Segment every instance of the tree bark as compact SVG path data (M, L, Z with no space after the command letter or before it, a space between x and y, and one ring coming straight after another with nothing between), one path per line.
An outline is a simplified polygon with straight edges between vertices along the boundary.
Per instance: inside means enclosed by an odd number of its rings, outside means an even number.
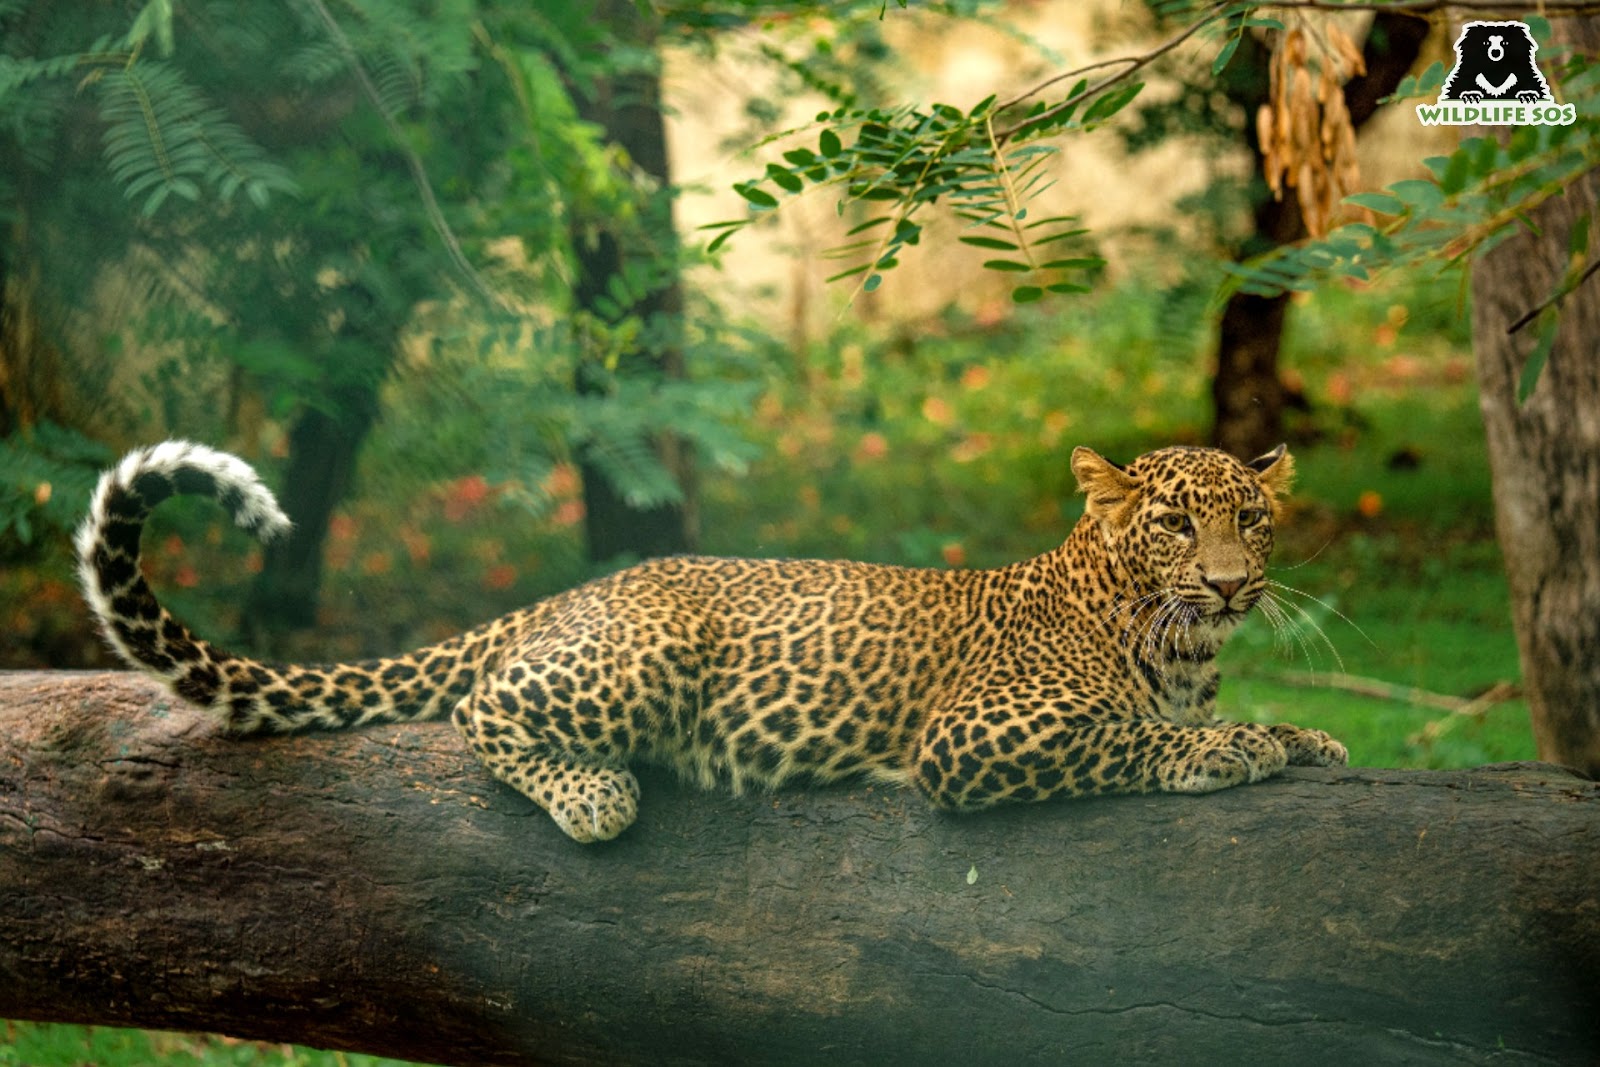
M1600 275L1590 279L1560 301L1558 333L1539 382L1524 404L1517 401L1518 381L1540 333L1537 323L1509 335L1510 324L1548 298L1567 271L1569 234L1583 215L1595 216L1600 198L1600 172L1592 171L1531 213L1531 226L1521 226L1475 262L1472 269L1473 331L1496 510L1497 535L1505 559L1525 689L1540 757L1600 777L1600 357ZM1600 50L1600 18L1576 17L1553 21L1552 36L1591 56Z
M1217 361L1212 384L1213 410L1212 445L1246 459L1263 454L1284 440L1283 415L1292 397L1281 381L1278 360L1290 294L1284 293L1269 297L1235 291L1227 301L1219 321ZM1362 48L1368 73L1351 78L1343 90L1352 125L1357 131L1377 110L1380 99L1391 94L1416 60L1430 27L1427 21L1401 13L1378 11ZM1302 238L1306 232L1299 208L1292 196L1275 201L1257 177L1258 195L1252 234L1238 247L1237 258L1244 259ZM1247 117L1244 131L1253 159L1252 174L1260 176L1263 158L1256 133L1255 114L1268 97L1268 52L1249 34L1245 35L1233 63L1249 65L1254 77L1222 81Z
M220 739L201 714L135 674L0 673L0 1016L225 1032L456 1064L761 1062L774 1063L1362 1062L1540 1064L1587 1061L1600 1046L1599 786L1540 764L1445 772L1295 770L1278 780L1204 797L1150 796L1059 802L954 818L929 811L911 791L867 786L740 798L700 792L647 772L641 821L613 844L585 847L569 842L532 804L483 773L444 723L254 742Z

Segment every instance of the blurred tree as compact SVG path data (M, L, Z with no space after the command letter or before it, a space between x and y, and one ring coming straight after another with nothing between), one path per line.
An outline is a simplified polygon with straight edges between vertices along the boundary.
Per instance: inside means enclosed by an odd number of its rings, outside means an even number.
M647 180L635 218L576 217L572 237L576 271L574 311L599 332L613 336L621 322L634 319L645 327L637 336L637 358L617 358L603 342L584 345L577 365L576 386L581 395L612 396L616 374L682 379L685 371L680 322L683 302L673 211L675 192L671 180L661 86L658 13L632 0L600 0L592 15L612 33L621 57L578 88L578 114L602 129ZM684 439L670 432L655 435L646 444L660 454L679 491L672 498L633 500L605 471L591 449L581 455L587 544L590 559L600 561L623 555L639 557L687 552L695 546L695 495L691 454ZM644 284L628 285L630 263L644 268Z
M1528 212L1527 225L1517 227L1480 257L1472 269L1473 332L1495 494L1497 530L1507 569L1525 688L1540 757L1600 778L1600 356L1600 286L1595 219L1600 213L1600 174L1591 155L1589 168L1564 189ZM1551 40L1590 57L1600 56L1600 18L1591 16L1554 21Z
M1210 437L1212 445L1243 457L1260 455L1284 441L1284 406L1294 399L1283 383L1277 363L1290 299L1286 292L1265 295L1236 289L1226 300L1217 323L1217 356L1212 384L1213 422ZM1236 258L1247 259L1306 236L1306 226L1294 196L1273 197L1262 178L1264 155L1254 116L1268 101L1270 52L1257 35L1246 34L1217 83L1245 117L1242 134L1252 153L1252 231L1237 245ZM1392 93L1417 60L1430 27L1426 20L1407 12L1378 11L1361 48L1366 72L1351 78L1342 88L1351 125L1357 132L1377 111L1380 100Z

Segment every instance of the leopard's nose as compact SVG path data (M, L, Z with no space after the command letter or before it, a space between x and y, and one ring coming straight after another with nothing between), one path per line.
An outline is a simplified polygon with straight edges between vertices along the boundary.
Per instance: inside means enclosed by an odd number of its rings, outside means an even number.
M1228 602L1244 583L1244 579L1234 577L1218 578L1208 576L1203 579L1206 585L1215 590L1221 597L1224 603Z

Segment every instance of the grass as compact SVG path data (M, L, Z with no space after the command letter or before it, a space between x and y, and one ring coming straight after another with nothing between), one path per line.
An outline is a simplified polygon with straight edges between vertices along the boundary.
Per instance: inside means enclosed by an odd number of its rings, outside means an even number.
M150 1067L153 1063L176 1067L408 1067L400 1061L364 1055L312 1050L290 1045L236 1040L219 1036L156 1032L96 1026L21 1022L0 1022L5 1041L0 1046L0 1067Z

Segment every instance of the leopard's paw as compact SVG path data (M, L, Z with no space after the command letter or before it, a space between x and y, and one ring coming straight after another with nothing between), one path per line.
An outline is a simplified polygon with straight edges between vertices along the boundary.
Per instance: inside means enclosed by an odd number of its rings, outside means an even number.
M1295 766L1345 766L1348 762L1348 751L1344 745L1327 733L1321 730L1297 727L1289 724L1274 724L1270 729L1286 750L1289 764Z
M1163 786L1171 792L1205 793L1262 780L1279 772L1289 763L1286 749L1272 734L1256 729L1241 728L1231 735L1193 757L1179 762Z
M582 844L613 839L635 821L640 792L636 777L627 769L599 769L567 772L553 790L554 796L545 806L551 817L568 836Z

